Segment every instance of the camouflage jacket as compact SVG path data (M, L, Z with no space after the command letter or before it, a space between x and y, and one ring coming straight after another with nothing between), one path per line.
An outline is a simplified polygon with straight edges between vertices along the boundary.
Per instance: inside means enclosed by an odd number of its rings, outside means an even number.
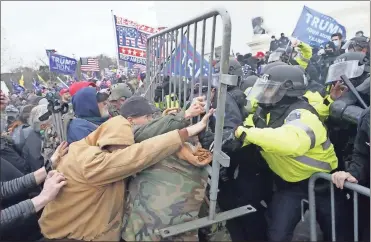
M172 155L160 162L142 171L131 178L128 188L128 193L123 224L122 238L126 241L166 241L161 238L157 231L159 229L197 219L200 208L204 198L207 179L207 172L205 168L196 167L185 161L181 160L174 155ZM146 125L141 127L134 131L135 142L137 143L149 138L165 133L171 130L180 129L189 125L189 122L184 119L184 111L176 115L170 115L157 119ZM167 241L198 241L198 230L175 236Z

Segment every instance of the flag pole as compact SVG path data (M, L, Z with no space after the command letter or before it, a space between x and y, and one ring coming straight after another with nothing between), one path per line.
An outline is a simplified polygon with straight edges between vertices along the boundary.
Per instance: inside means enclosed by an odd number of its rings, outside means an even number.
M113 29L114 38L115 44L115 52L117 56L117 71L119 68L119 54L118 50L119 48L117 40L117 35L115 16L113 10L111 10L112 19Z
M64 82L60 79L61 78L57 76L57 79L68 88L70 87Z

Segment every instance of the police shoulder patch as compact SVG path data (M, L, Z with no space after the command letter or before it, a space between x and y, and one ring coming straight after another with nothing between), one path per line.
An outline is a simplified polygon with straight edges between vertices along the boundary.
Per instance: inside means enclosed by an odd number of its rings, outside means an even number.
M298 110L293 110L287 117L285 120L287 122L288 122L300 119L301 117L301 112Z

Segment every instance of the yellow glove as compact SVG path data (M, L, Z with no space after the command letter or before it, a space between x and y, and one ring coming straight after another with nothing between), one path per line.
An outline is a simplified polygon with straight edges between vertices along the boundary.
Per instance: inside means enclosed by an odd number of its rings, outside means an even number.
M244 127L254 127L253 116L251 113L244 121L243 124Z
M242 139L244 140L240 140L243 142L242 147L249 145L251 143L245 138L247 138L248 130L249 128L241 126L240 126L236 129L235 133L235 137L238 139Z

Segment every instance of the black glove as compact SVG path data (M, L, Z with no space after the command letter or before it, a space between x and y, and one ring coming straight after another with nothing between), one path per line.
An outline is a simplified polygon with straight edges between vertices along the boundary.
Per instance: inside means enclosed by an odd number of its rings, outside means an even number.
M204 149L209 149L211 144L213 143L214 139L214 133L208 130L201 132L198 137L200 142L200 143Z

